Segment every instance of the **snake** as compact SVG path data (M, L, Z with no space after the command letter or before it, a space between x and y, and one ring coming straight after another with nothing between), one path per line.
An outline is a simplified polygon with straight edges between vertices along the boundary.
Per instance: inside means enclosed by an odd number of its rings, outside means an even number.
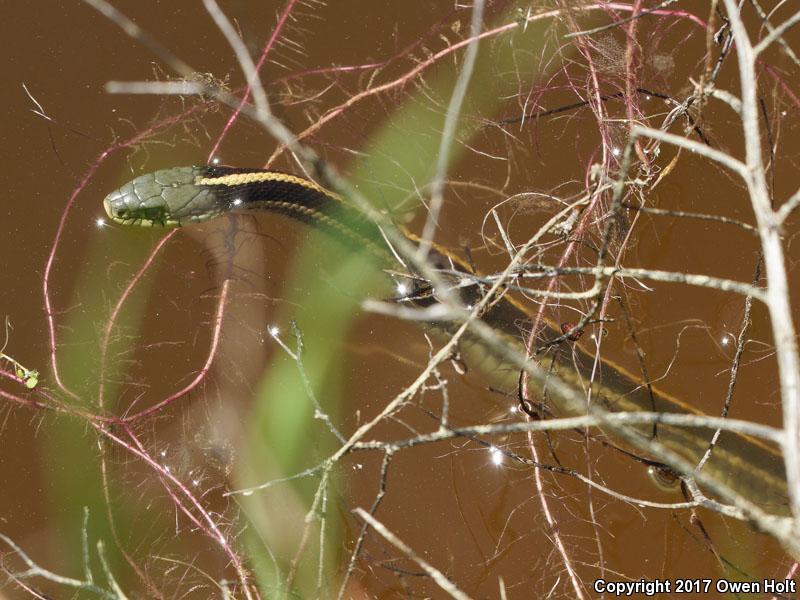
M389 266L398 260L379 227L348 201L308 178L271 170L215 165L168 168L140 175L106 196L103 206L110 220L121 225L170 228L195 224L235 211L262 211L278 213L325 232L358 251L367 251ZM646 382L611 359L602 356L600 370L593 369L594 354L577 331L569 332L557 323L543 319L544 335L570 345L569 352L553 348L548 367L560 380L585 394L590 389L592 400L611 412L646 412L704 416L696 407ZM703 466L703 473L743 496L769 514L789 516L789 503L784 463L780 449L759 438L729 430L722 430ZM519 367L508 364L507 355L476 336L464 336L458 341L460 358L467 368L482 373L488 384L501 390L517 390L520 378ZM655 425L648 423L629 426L643 437L653 437L665 447L696 465L707 453L717 430L663 421ZM480 317L498 333L504 343L525 355L525 326L534 318L529 309L510 294L501 294ZM560 395L547 393L547 382L533 382L528 392L540 399L539 406L553 416L579 416L587 411L561 399ZM432 243L428 257L434 268L473 275L472 266L440 245ZM418 273L409 273L413 285L404 298L421 307L429 307L437 301L435 291ZM481 289L474 286L460 288L461 301L469 305L480 299ZM670 475L668 466L641 458L659 473ZM411 242L419 243L420 239L401 227L403 233ZM429 323L434 327L448 329L443 323ZM615 430L605 431L613 439Z

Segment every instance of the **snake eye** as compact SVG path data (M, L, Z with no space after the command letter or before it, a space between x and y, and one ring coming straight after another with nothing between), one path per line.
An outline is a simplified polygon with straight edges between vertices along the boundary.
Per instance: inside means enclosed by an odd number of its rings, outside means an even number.
M647 472L653 482L658 487L664 491L674 491L681 482L680 477L671 469L665 465L652 465L648 467Z

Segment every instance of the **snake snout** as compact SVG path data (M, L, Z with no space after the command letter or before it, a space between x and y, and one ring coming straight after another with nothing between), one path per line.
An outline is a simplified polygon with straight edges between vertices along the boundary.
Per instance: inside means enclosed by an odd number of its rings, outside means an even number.
M104 198L103 205L106 213L112 221L123 224L132 220L131 209L128 202L130 193L126 192L124 188L120 188L109 194Z
M112 220L116 220L115 206L114 201L118 193L114 192L106 196L103 202L103 206L108 217Z

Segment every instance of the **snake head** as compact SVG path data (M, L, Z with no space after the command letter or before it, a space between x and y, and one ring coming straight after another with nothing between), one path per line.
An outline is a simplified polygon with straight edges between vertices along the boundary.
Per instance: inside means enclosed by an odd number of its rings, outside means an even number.
M145 174L134 179L108 195L104 201L104 208L111 221L124 225L163 227L174 227L206 220L218 215L225 207L219 200L212 189L197 185L197 181L205 175L205 167L178 167Z

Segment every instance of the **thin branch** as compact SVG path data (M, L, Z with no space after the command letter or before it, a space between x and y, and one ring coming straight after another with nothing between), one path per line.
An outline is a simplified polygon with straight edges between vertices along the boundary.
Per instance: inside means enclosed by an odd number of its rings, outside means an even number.
M800 204L800 189L797 190L785 203L780 206L775 216L776 225L781 226L789 216Z
M731 367L731 373L725 399L721 413L721 418L727 418L732 400L737 379L738 371L746 340L747 335L751 322L752 297L748 296L745 300L744 311L740 328L735 355ZM717 429L714 433L708 448L698 463L697 471L701 470L711 456L713 449L717 443L721 433L722 429ZM756 267L752 285L756 285L760 277L760 257Z
M588 30L580 31L567 34L563 36L565 39L591 35L620 26L650 14L657 14L662 9L678 1L679 0L665 0L658 5L652 8L642 10L631 16L611 23Z
M464 65L458 77L447 109L444 126L437 155L436 171L431 184L431 200L427 218L422 232L418 255L423 261L429 252L443 203L443 196L444 184L450 160L450 151L455 138L457 124L477 57L480 35L483 22L484 0L474 0L469 43L465 55Z
M369 513L360 507L354 510L354 512L390 543L404 554L410 559L418 564L434 581L438 585L451 596L457 600L470 600L470 597L459 589L444 575L417 554L408 546Z
M784 450L789 497L796 528L800 522L800 363L789 295L789 288L782 242L772 209L762 156L762 144L759 125L759 114L756 85L757 79L755 68L756 55L734 0L724 0L736 45L739 67L742 107L742 120L747 164L744 178L747 183L753 209L758 225L767 277L767 298L779 370L785 435Z
M782 35L789 29L800 22L800 11L798 11L788 19L776 27L769 26L771 32L757 44L753 49L754 56L758 56L762 52L772 43L778 39L782 39Z
M660 424L691 428L718 429L762 438L780 446L783 440L782 430L750 421L716 417L700 414L690 414L651 412L608 412L602 416L593 414L571 417L553 418L536 421L523 421L511 423L491 424L481 424L461 427L441 428L434 432L392 442L366 441L353 444L353 449L390 449L394 451L459 437L468 437L502 435L515 433L545 431L560 431L591 427L649 424Z
M701 220L712 221L737 226L755 235L759 234L757 228L747 223L734 219L718 215L699 213L668 209L661 209L653 207L641 206L624 202L622 207L649 214L668 216L679 218L689 218Z
M261 83L260 76L249 52L230 21L224 14L215 0L203 0L203 4L220 30L223 34L233 50L246 78L248 90L252 93L259 120L264 121L270 117L270 110L265 91Z
M635 125L632 129L632 136L645 136L683 148L726 166L738 174L747 182L749 175L747 166L729 155L705 145L675 134L671 134L661 130Z
M80 580L59 575L53 572L43 568L37 564L10 538L0 532L0 539L10 547L15 555L19 557L27 566L28 570L15 572L5 569L9 576L14 580L25 581L23 580L39 577L60 585L93 593L98 596L112 600L119 600L119 597L114 593L99 587L90 580Z

